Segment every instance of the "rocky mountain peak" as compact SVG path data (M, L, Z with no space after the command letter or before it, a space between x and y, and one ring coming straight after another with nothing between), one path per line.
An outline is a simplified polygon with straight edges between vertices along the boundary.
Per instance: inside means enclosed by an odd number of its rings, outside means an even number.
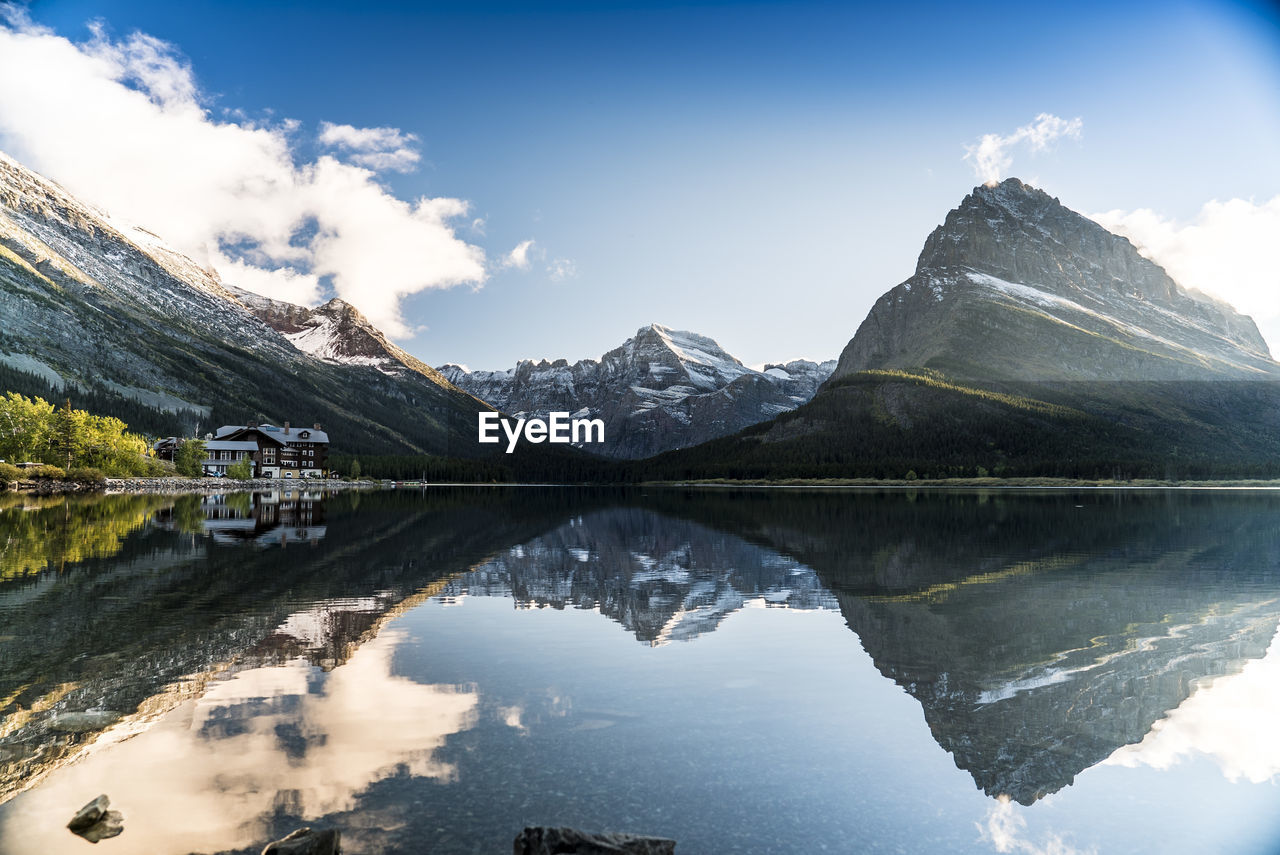
M1111 233L1097 223L1065 207L1058 200L1014 177L997 184L976 186L928 237L918 260L916 275L959 266L1014 282L1043 284L1066 297L1085 290L1113 294L1126 294L1168 303L1176 298L1181 290L1160 266L1142 256L1128 239Z
M1045 192L1012 177L998 184L975 187L926 239L913 277L882 296L843 354L834 377L874 368L932 368L966 379L1091 380L1209 379L1218 376L1273 378L1279 371L1253 321L1223 302L1180 287L1158 264L1143 256L1130 241L1069 208Z
M235 299L261 320L281 334L298 350L330 363L370 366L390 375L398 375L406 371L420 374L438 384L449 386L447 379L438 372L392 343L354 306L341 298L335 297L315 308L311 308L273 299L237 288L228 286Z

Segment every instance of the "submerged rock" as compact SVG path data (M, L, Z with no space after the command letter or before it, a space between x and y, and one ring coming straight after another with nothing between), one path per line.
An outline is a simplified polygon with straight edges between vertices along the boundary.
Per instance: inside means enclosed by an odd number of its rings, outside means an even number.
M109 797L105 794L101 794L81 808L73 817L66 827L75 832L83 831L101 820L106 813L110 803Z
M328 829L316 831L304 827L296 830L280 840L269 843L262 851L261 855L341 855L340 831L336 829Z
M115 837L123 832L123 814L118 811L107 811L99 821L82 832L76 832L79 836L92 843L96 843L104 839Z
M101 794L79 810L67 825L72 832L93 843L119 835L123 830L123 815L118 811L108 810L110 802L108 795Z
M526 827L514 840L513 855L674 855L676 840L620 833L591 833L565 827Z

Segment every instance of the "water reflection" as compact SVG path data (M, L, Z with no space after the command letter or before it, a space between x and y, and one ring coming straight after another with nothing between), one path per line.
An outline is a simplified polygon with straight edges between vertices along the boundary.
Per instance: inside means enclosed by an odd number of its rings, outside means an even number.
M271 491L231 493L199 497L199 532L210 535L215 543L225 545L248 542L264 546L304 542L312 544L325 537L324 512L326 493L320 490L284 489ZM169 509L169 521L181 528L192 529L195 525L179 510Z
M171 504L172 500L151 496L90 496L71 503L62 497L0 493L0 583L49 570L57 570L92 559L110 558L120 550L125 539L145 526L157 510Z
M820 584L815 573L786 556L700 524L637 507L616 507L573 517L544 535L509 549L506 553L455 579L446 586L446 593L512 597L518 605L596 609L619 623L640 641L656 646L672 641L687 641L715 630L724 619L752 600L768 606L803 609L836 608L835 600Z
M990 800L962 831L998 851L1032 851L1024 806L1065 790L1085 769L1168 770L1191 757L1210 756L1230 779L1270 782L1280 770L1280 745L1270 735L1280 704L1280 651L1273 646L1280 617L1280 498L1265 494L967 494L458 490L309 498L307 506L267 495L135 502L110 515L98 504L50 503L20 512L62 521L61 562L37 564L25 546L0 588L0 801L49 777L21 800L21 816L0 806L0 851L53 851L66 807L96 793L93 781L110 777L113 801L147 806L126 837L155 851L249 850L294 822L376 815L385 828L362 838L366 851L396 852L433 822L464 852L511 817L418 818L426 785L442 806L505 799L518 769L529 775L535 753L565 781L520 809L570 804L586 766L602 788L637 786L636 755L700 756L766 791L787 763L714 754L715 737L690 746L679 734L714 723L736 742L762 738L754 709L787 683L782 677L862 655L924 715L921 728L903 718L897 738L939 745ZM763 650L727 630L724 643L708 642L748 606L843 618L842 640L800 629ZM791 755L822 749L815 734L840 745L853 700L833 684L787 714L809 723L784 743ZM862 749L830 747L841 763L806 767L815 804L865 770ZM59 716L88 710L121 717L111 730L59 728ZM642 714L633 699L660 686L683 694ZM67 554L78 528L115 547ZM603 691L613 700L575 709L573 697ZM504 613L467 605L477 599L516 604ZM1069 852L1069 841L1040 834L1045 846ZM526 645L546 647L542 659L520 658ZM941 804L963 797L941 789L928 793ZM258 548L302 540L303 550ZM446 617L451 606L484 620ZM744 705L729 715L725 691Z
M1230 781L1269 782L1280 775L1280 735L1275 726L1280 720L1280 643L1274 640L1263 659L1247 662L1239 673L1223 677L1199 688L1165 718L1156 722L1141 741L1121 747L1104 762L1108 764L1132 767L1144 765L1163 770L1200 756L1211 758Z
M327 673L298 658L277 666L248 669L212 686L202 697L182 703L142 738L105 744L23 801L23 821L6 835L5 847L12 852L53 852L67 845L66 805L81 799L81 793L108 785L113 804L146 807L144 816L126 816L126 834L130 851L163 852L224 851L271 835L270 819L278 813L311 817L350 810L357 795L374 782L398 774L447 782L457 769L433 756L448 736L472 725L477 699L475 692L453 686L423 685L392 673L392 658L404 635L391 631L369 641L341 666Z
M206 532L206 507L199 497L75 497L48 503L12 503L1 518L9 531L30 532L36 524L16 514L39 514L38 526L57 539L36 555L66 559L33 564L29 558L36 535L12 538L0 572L7 572L0 594L0 801L11 797L84 750L103 727L123 716L153 721L187 699L202 695L215 680L241 669L276 664L298 656L331 669L376 632L378 623L434 592L433 583L547 527L557 513L554 503L508 515L506 498L442 495L407 503L389 494L344 494L327 500L346 524L309 547L304 558L289 550L245 549L252 544L224 546L215 532Z

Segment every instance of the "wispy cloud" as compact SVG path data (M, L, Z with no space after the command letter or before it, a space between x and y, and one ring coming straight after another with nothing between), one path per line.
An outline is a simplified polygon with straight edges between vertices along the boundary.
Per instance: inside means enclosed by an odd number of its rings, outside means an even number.
M1013 164L1013 151L1020 147L1027 147L1032 153L1047 150L1055 141L1063 137L1079 138L1082 131L1082 119L1078 117L1069 120L1047 113L1040 113L1032 123L1019 127L1009 135L984 134L977 143L966 147L965 159L969 161L979 179L986 183L995 183L1006 177Z
M532 264L531 251L536 241L531 239L522 241L505 256L502 263L503 267L528 270Z
M576 264L571 259L565 258L556 258L549 263L547 267L547 271L549 278L553 281L563 281L577 276Z
M203 265L217 269L228 282L300 303L319 300L324 281L393 337L411 333L399 311L404 297L428 289L484 282L487 270L484 251L458 237L452 223L467 212L467 202L450 198L398 199L380 185L375 170L407 168L417 156L414 137L396 129L327 124L320 129L320 143L336 152L305 161L295 146L301 129L295 121L252 122L230 111L211 112L188 61L171 45L140 32L116 41L97 29L87 42L76 43L32 23L18 7L0 4L0 148L119 218L147 228Z
M420 160L420 154L417 149L418 136L390 127L357 128L351 125L322 122L318 139L322 145L335 150L347 152L350 162L377 171L411 172Z
M1280 195L1264 203L1241 199L1207 202L1190 222L1181 222L1146 208L1132 211L1114 210L1090 216L1101 225L1132 240L1143 254L1160 264L1177 282L1225 300L1243 312L1252 316L1275 353L1280 339Z

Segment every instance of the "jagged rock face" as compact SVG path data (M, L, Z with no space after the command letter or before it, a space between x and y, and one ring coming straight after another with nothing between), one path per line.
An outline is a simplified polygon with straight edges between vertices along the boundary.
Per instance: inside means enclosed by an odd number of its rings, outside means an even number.
M1060 204L1045 193L1011 177L997 186L977 186L926 240L914 276L881 296L843 353L833 377L840 378L866 369L933 368L954 377L972 380L1112 380L1275 379L1280 373L1253 321L1226 304L1180 287L1155 263L1143 257L1130 242Z
M429 367L388 343L352 306L336 300L314 310L262 298L221 282L217 275L171 249L152 233L111 219L109 215L77 200L60 187L0 154L0 362L54 382L109 390L154 409L190 413L190 431L216 418L232 422L256 418L325 423L339 449L369 453L475 454L474 414L485 406L452 386Z
M443 365L439 372L452 383L509 414L545 417L548 412L563 411L605 420L605 444L589 449L612 457L639 458L721 437L807 403L835 366L834 360L820 364L805 360L768 366L761 372L748 368L707 337L654 324L638 330L635 336L597 360L522 361L511 371L469 371L457 365Z

